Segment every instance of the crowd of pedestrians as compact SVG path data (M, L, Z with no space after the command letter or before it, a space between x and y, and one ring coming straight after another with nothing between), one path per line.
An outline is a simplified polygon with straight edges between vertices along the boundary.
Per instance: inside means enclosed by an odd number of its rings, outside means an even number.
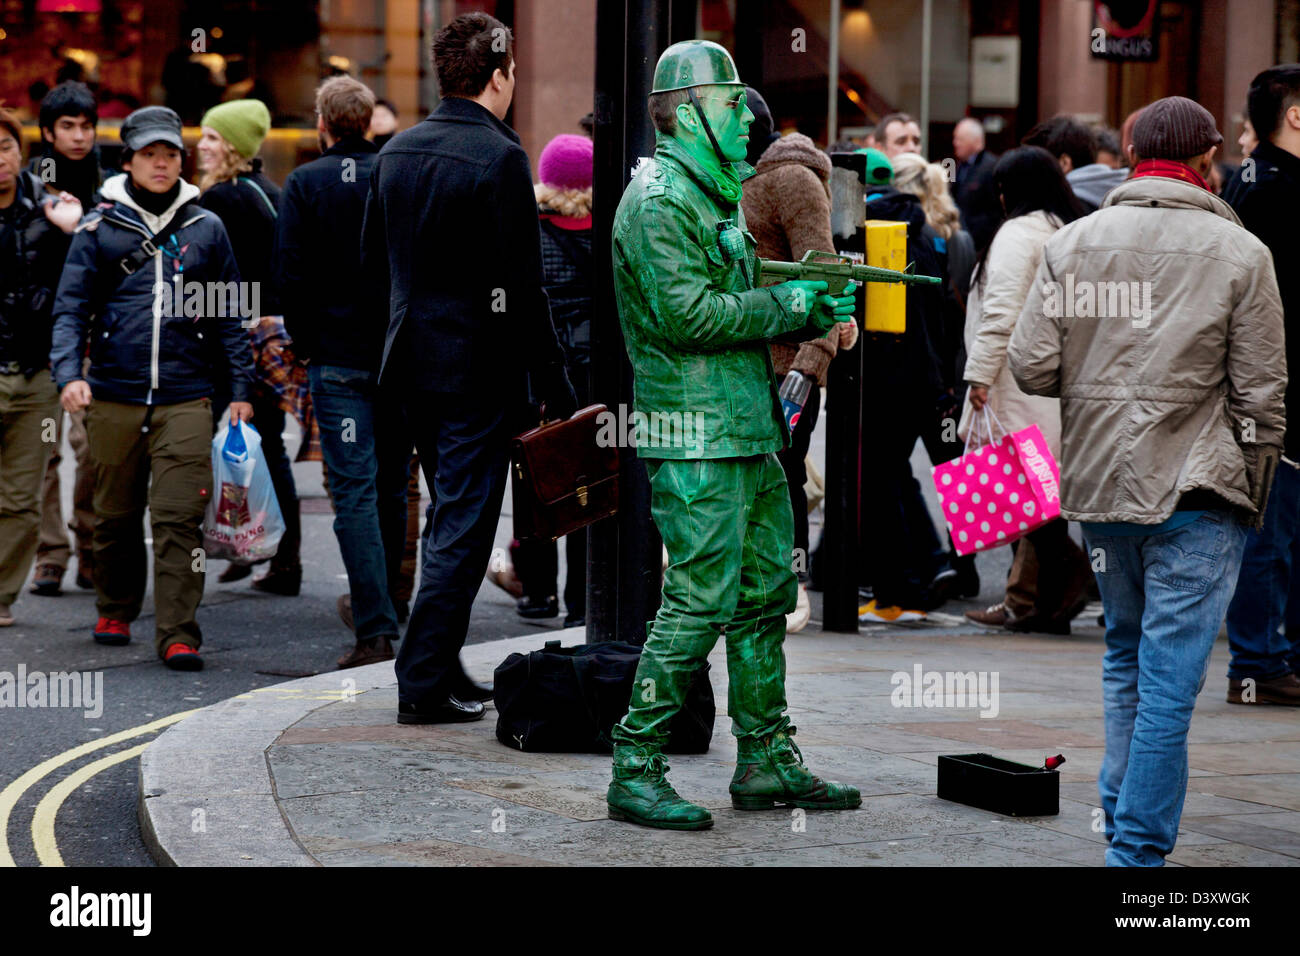
M1207 677L1210 650L1226 619L1231 650L1227 702L1300 706L1300 599L1291 604L1300 538L1300 438L1285 426L1296 392L1286 374L1300 347L1286 320L1300 309L1295 273L1284 265L1295 252L1294 223L1300 211L1300 64L1265 70L1251 84L1237 170L1215 162L1223 140L1207 110L1183 96L1161 99L1128 116L1120 131L1091 128L1068 114L1045 119L1000 158L987 151L979 121L964 118L953 133L954 172L931 190L915 122L904 113L885 116L866 140L867 217L908 223L907 259L944 280L944 295L963 306L955 323L940 296L909 288L905 334L872 337L864 359L862 504L864 622L913 623L954 593L978 593L934 529L908 461L918 438L935 464L1008 433L1037 425L1061 468L1061 515L1015 542L1003 601L965 616L984 627L1062 635L1093 596L1102 599L1106 643L1103 673L1106 753L1099 781L1110 865L1159 866L1174 846L1188 779L1187 737L1194 703ZM940 433L955 396L961 409L956 448ZM1093 312L1061 308L1061 294L1092 296ZM1104 297L1121 302L1121 312L1105 312ZM945 209L955 202L962 230Z
M1295 393L1286 373L1300 335L1287 335L1287 318L1299 308L1289 259L1300 192L1300 65L1284 65L1262 72L1250 86L1241 169L1224 169L1215 160L1223 140L1207 110L1183 96L1160 99L1129 116L1118 135L1063 115L1044 120L1001 158L987 153L977 121L960 121L952 139L957 171L950 190L980 251L967 283L959 388L965 392L958 438L974 445L1037 424L1061 468L1061 516L1018 540L1003 602L965 615L980 625L1064 635L1093 593L1101 597L1106 638L1103 678L1106 750L1099 785L1111 866L1159 866L1174 845L1188 779L1187 736L1195 700L1207 677L1210 650L1226 619L1232 654L1227 701L1300 706L1300 604L1290 604L1299 522L1296 438L1285 426ZM870 382L893 366L868 367L863 439L878 443L875 466L900 471L893 504L907 511L907 456L943 416L930 397L950 383L944 323L928 321L909 289L908 333L892 342L899 367L911 358L913 373L872 395ZM876 599L863 608L863 620L914 621L939 599L944 557L922 508L902 532L881 533L880 499L873 499L863 579ZM924 162L898 150L910 134L908 117L887 117L868 140L882 151L867 169L891 165L896 192L901 173ZM1124 289L1123 312L1079 311L1059 297L1085 289L1095 299ZM910 220L868 172L868 218ZM929 248L910 225L908 257L922 263ZM911 408L871 417L884 395ZM907 335L930 334L929 349L906 350ZM1084 550L1070 534L1067 521L1079 521ZM883 441L911 421L892 449Z
M212 496L211 437L224 421L257 426L285 528L269 567L250 586L289 597L302 587L301 515L283 428L289 415L303 427L303 455L321 457L349 587L338 608L355 639L340 668L397 658L401 722L478 720L493 689L473 683L458 663L472 604L485 575L515 595L522 617L558 617L562 595L566 626L585 622L586 535L566 538L567 579L560 587L556 543L524 541L493 557L513 434L588 404L592 310L592 144L588 135L557 135L538 156L538 179L506 119L517 81L509 31L487 14L465 14L438 32L433 54L442 103L428 118L400 132L396 108L347 75L324 81L315 98L320 154L276 186L257 158L272 119L259 100L223 102L202 116L195 184L185 181L181 119L167 107L145 106L126 117L111 168L95 143L96 103L89 89L71 81L51 89L40 109L41 144L24 168L18 122L0 109L0 627L14 623L12 608L30 572L33 595L57 596L76 549L76 586L96 591L95 641L127 644L147 590L144 513L151 519L157 655L173 670L202 668L196 611L204 591L201 520ZM905 224L907 260L941 284L907 289L904 333L864 335L861 620L874 623L918 622L949 598L979 595L979 574L934 524L909 461L918 439L936 466L1001 432L1037 425L1061 468L1061 516L1017 541L1003 601L966 617L985 627L1064 635L1093 596L1104 603L1106 755L1099 783L1113 865L1158 865L1172 848L1186 788L1188 724L1224 616L1230 639L1229 702L1300 705L1300 600L1290 605L1300 533L1300 441L1285 425L1296 394L1285 370L1300 348L1285 319L1300 309L1300 279L1287 268L1300 201L1300 64L1263 71L1249 88L1240 170L1215 163L1223 138L1207 110L1182 96L1157 100L1109 131L1064 115L1047 118L1000 158L989 152L978 120L958 122L946 164L924 158L920 125L904 112L883 116L863 146L867 218ZM746 160L721 163L717 181L739 205L760 257L795 261L811 250L832 251L830 159L807 135L779 135L760 92L746 87L726 108L750 118ZM812 383L807 407L778 456L792 508L799 591L786 627L802 628L817 581L816 542L809 541L808 453L831 363L859 345L859 327L843 322L812 338L784 334L767 345L776 377L798 371ZM169 309L172 283L252 287L254 314ZM1054 288L1122 283L1132 314L1094 319L1052 307ZM77 464L71 521L63 523L58 467L65 429ZM433 499L419 540L419 470ZM250 564L230 563L218 580L250 577Z

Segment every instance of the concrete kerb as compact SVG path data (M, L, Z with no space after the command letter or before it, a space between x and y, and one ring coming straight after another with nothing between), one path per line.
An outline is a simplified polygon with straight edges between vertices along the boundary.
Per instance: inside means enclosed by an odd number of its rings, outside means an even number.
M138 815L142 837L155 861L164 866L307 866L320 865L299 844L278 806L266 753L284 732L320 708L354 694L397 685L393 664L388 662L342 671L335 671L256 689L210 706L165 730L140 756ZM486 681L508 654L538 649L549 639L571 644L585 641L585 628L571 628L465 646L460 657L471 678Z

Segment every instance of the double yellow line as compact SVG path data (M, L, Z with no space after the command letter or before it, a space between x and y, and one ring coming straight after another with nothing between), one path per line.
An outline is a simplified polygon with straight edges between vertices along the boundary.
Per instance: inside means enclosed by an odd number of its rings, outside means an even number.
M46 760L29 770L0 791L0 867L12 867L16 864L10 852L7 836L10 814L27 790L52 772L88 754L134 738L157 732L198 712L197 708L167 716L149 723L121 731L101 740L87 742ZM32 839L40 864L47 866L64 866L55 838L54 826L58 811L68 796L94 776L115 765L139 756L147 746L147 742L91 762L72 773L49 790L37 805L31 824Z

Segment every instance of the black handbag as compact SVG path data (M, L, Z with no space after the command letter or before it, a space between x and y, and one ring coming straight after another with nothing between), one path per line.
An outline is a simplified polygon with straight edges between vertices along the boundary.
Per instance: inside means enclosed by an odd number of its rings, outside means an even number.
M611 753L613 726L625 716L633 694L650 692L634 685L641 647L627 642L606 642L562 648L559 641L548 641L543 649L526 654L513 653L495 669L494 701L498 714L496 737L504 746L529 752ZM687 692L684 705L671 721L666 753L707 753L713 732L715 708L707 661L703 663Z

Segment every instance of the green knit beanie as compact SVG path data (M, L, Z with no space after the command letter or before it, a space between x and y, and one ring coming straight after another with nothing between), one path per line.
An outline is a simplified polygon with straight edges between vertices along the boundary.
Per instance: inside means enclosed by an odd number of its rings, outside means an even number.
M257 154L270 129L271 117L268 109L264 103L255 99L241 99L220 104L207 111L202 118L200 125L215 129L244 159L250 159Z
M871 185L882 185L890 183L893 179L894 171L891 162L883 152L873 148L861 148L854 151L866 155L866 184Z

